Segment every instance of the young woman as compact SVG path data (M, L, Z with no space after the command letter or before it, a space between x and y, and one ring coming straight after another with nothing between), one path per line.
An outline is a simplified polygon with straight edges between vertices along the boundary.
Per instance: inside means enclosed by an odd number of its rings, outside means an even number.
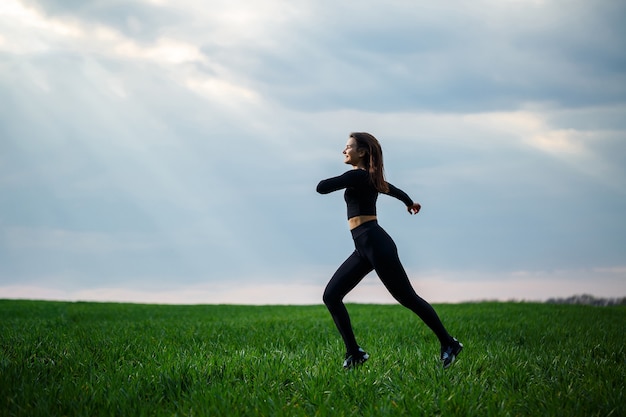
M391 238L378 224L376 216L376 201L379 193L387 194L402 201L410 214L417 214L421 207L404 192L386 181L384 175L382 149L377 139L369 133L351 133L344 151L344 162L354 168L339 176L323 180L317 185L317 193L326 194L345 188L344 196L347 206L348 223L356 249L339 268L328 283L323 296L323 300L333 318L346 346L344 368L351 368L366 361L370 356L357 344L347 310L342 300L371 270L375 271L387 289L396 300L419 316L437 336L441 344L441 359L444 368L449 367L463 348L462 344L449 335L432 306L416 294L399 259L395 243Z

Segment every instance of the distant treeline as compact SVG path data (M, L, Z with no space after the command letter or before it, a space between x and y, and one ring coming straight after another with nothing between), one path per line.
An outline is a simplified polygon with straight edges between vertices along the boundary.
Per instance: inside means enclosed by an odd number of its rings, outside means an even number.
M576 295L566 298L551 298L546 301L546 303L557 304L575 304L582 305L605 306L626 305L626 297L616 298L598 298L588 294L583 294L581 295Z

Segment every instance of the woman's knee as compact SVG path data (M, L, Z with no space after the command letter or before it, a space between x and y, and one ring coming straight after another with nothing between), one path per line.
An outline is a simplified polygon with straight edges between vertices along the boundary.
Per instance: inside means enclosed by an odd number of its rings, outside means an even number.
M383 282L390 293L398 303L407 308L414 310L423 308L424 304L427 304L415 291L407 279L405 280L401 280L402 285L397 285L400 283L396 282L392 286L389 281Z
M345 294L334 286L330 285L326 287L322 297L324 304L330 309L338 305L342 304Z
M333 291L327 287L324 292L322 298L324 304L328 307L338 304L336 303L341 301L340 297L339 299Z
M429 312L432 308L428 302L427 302L417 294L413 293L414 294L408 294L401 297L396 297L397 301L403 306L408 309L421 316Z

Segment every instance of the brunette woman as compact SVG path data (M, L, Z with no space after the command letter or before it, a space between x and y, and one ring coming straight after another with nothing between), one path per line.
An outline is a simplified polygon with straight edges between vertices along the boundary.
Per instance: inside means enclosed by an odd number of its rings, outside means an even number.
M344 162L354 168L339 176L323 180L317 185L317 192L324 194L343 189L347 208L348 223L356 249L339 268L328 283L323 296L323 300L329 311L344 341L346 348L344 368L351 368L366 361L370 357L356 342L348 312L342 300L370 271L375 270L380 279L392 296L401 304L417 314L439 339L441 345L440 358L444 368L449 367L463 348L462 344L449 335L432 306L416 294L400 261L395 243L392 239L378 224L376 214L376 202L379 192L391 196L403 202L410 214L417 214L421 207L404 192L386 181L384 173L382 149L377 139L369 133L351 133L344 150Z

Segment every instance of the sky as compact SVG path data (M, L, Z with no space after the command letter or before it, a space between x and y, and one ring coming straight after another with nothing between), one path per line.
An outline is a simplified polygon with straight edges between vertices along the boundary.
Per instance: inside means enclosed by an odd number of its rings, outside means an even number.
M195 304L320 304L325 283L353 249L341 192L321 196L314 191L319 180L346 172L342 152L350 131L374 133L383 146L387 179L423 205L420 214L410 217L401 201L383 195L378 201L379 222L397 242L400 257L418 294L436 304L485 300L543 300L585 293L600 297L626 297L626 33L626 3L612 0L448 0L336 1L321 0L1 0L0 15L0 298ZM393 303L373 272L345 300L350 302Z

